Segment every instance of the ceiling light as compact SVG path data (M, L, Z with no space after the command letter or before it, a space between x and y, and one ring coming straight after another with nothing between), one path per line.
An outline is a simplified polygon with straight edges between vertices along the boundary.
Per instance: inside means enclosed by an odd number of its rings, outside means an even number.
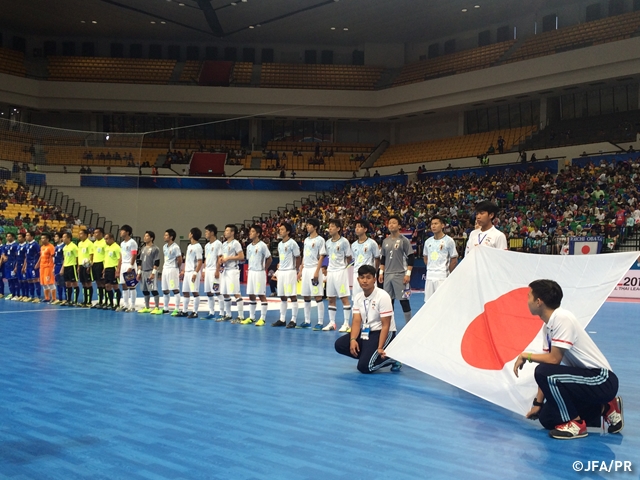
M230 5L235 6L238 4L235 2L231 2Z
M93 20L92 23L93 24L97 24L97 21Z
M151 24L156 24L156 22L154 21L150 21Z
M250 25L252 26L249 26L249 29L254 29L254 26Z
M245 3L249 0L241 0L243 4L244 3Z
M166 24L166 21L162 21L159 23L163 24Z
M345 31L348 31L348 28L346 27L342 29Z
M81 21L79 22L83 24L84 24L87 22L83 20Z
M256 24L256 27L261 27L261 24Z
M336 27L332 27L329 29L333 30L336 30Z
M186 4L182 3L177 4L182 7L185 6L185 5Z
M481 5L475 5L474 8L476 8L476 9L481 7L479 6Z
M463 10L462 8L462 12L467 12L467 10L465 7Z

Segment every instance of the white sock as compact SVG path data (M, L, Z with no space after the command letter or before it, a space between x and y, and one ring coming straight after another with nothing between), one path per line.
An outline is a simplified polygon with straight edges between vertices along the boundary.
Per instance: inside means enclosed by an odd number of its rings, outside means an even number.
M136 306L137 291L136 289L133 289L129 290L130 294L131 306L134 307Z
M237 298L236 302L238 314L238 318L244 318L244 312L243 308L244 304L243 302L243 298L242 297L238 299Z
M296 300L292 300L292 317L291 321L292 321L295 323L297 323L297 316L299 307L298 305L297 298Z
M286 318L287 305L287 301L285 300L281 300L280 309L280 320L284 322Z
M211 296L208 296L207 299L209 311L210 314L213 315L215 314L215 297Z
M164 310L168 310L168 307L170 298L169 294L164 294L163 297L163 308Z
M349 304L349 306L343 306L344 324L348 325L350 324L351 316L351 312L352 308Z
M329 306L328 308L329 318L330 324L335 324L336 314L336 307L334 306Z
M248 303L249 307L249 317L251 320L255 320L256 304L258 303L255 301L251 301L251 299Z
M190 301L190 297L185 297L187 296L183 297L183 301L182 312L184 313L188 312L189 305Z
M219 312L220 316L224 316L225 315L224 304L224 298L221 294L217 296Z
M199 296L194 296L194 299L193 312L197 314L199 310L200 300Z
M123 299L124 305L126 308L130 308L129 307L130 290L126 289L123 292Z
M304 323L310 323L311 307L311 301L306 301L305 299L304 306Z
M268 302L262 302L261 305L261 315L260 319L265 320L267 315L268 307Z
M231 307L232 302L230 298L228 299L224 299L225 313L225 315L230 316L231 316L232 312Z
M323 324L324 323L324 319L325 309L323 300L316 303L318 304L317 305L318 319L317 323L319 324Z
M180 310L180 306L181 296L179 292L178 293L174 293L174 304L175 302L174 310Z

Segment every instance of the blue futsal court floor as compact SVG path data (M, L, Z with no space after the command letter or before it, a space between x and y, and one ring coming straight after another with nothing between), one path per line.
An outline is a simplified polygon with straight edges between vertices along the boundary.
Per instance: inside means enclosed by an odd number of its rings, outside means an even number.
M471 478L532 479L616 477L640 478L640 407L638 339L639 303L606 303L588 328L620 378L625 414L625 428L621 435L602 435L595 429L584 439L568 441L551 440L537 422L531 422L406 366L400 373L358 374L355 361L335 354L332 344L340 333L235 325L201 320L52 307L0 300L0 478L21 479L346 479L372 479ZM633 473L574 473L573 463L591 461L631 461ZM413 295L414 312L422 303L422 294ZM269 311L269 323L277 318L277 312ZM395 318L403 318L398 305Z

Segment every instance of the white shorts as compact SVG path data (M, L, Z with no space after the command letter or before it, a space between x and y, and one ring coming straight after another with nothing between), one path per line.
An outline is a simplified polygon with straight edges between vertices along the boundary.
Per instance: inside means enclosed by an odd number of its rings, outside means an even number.
M326 288L326 293L327 297L340 297L338 298L348 297L350 293L348 275L348 268L340 271L330 271L327 273Z
M354 267L353 281L352 286L352 297L354 300L357 294L362 292L362 290L359 284L357 271Z
M183 280L182 285L182 293L188 293L199 294L200 280L200 273L196 273L195 271L191 272L187 272L185 271ZM196 278L194 283L192 282L192 278L195 273Z
M235 295L240 294L240 271L237 269L225 269L220 275L220 293L224 295Z
M125 282L124 275L125 271L126 273L128 269L122 267L119 278L119 283L122 287L126 289L128 288ZM135 272L136 269L132 267Z
M295 270L289 270L285 271L279 270L277 272L277 293L279 297L288 297L297 296L297 274Z
M215 278L215 271L205 270L204 289L205 294L212 293L216 295L220 293L220 278Z
M445 281L447 279L435 280L431 280L427 279L425 283L424 297L425 303Z
M162 272L162 290L165 291L180 290L179 273L179 268L164 268Z
M321 269L319 272L318 279L318 284L314 286L312 282L315 271L315 267L304 267L302 272L301 287L301 292L302 296L307 297L322 297L323 293L324 285L323 287L324 277Z
M247 295L258 295L258 296L266 294L266 273L264 270L258 271L253 271L249 270L248 275L246 287L246 291Z

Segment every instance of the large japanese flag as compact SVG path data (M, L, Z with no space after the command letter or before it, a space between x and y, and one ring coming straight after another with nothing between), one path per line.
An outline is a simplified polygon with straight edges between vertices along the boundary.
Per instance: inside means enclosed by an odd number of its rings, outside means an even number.
M517 379L513 373L513 365L517 356L523 351L542 352L542 323L540 318L531 316L527 306L528 284L537 279L553 279L563 287L564 296L562 306L573 312L582 326L586 326L626 272L638 257L638 252L580 256L558 256L526 254L481 247L473 249L443 284L405 327L386 350L389 356L415 368L507 409L523 414L528 411L537 388L533 378L534 366L527 364Z

